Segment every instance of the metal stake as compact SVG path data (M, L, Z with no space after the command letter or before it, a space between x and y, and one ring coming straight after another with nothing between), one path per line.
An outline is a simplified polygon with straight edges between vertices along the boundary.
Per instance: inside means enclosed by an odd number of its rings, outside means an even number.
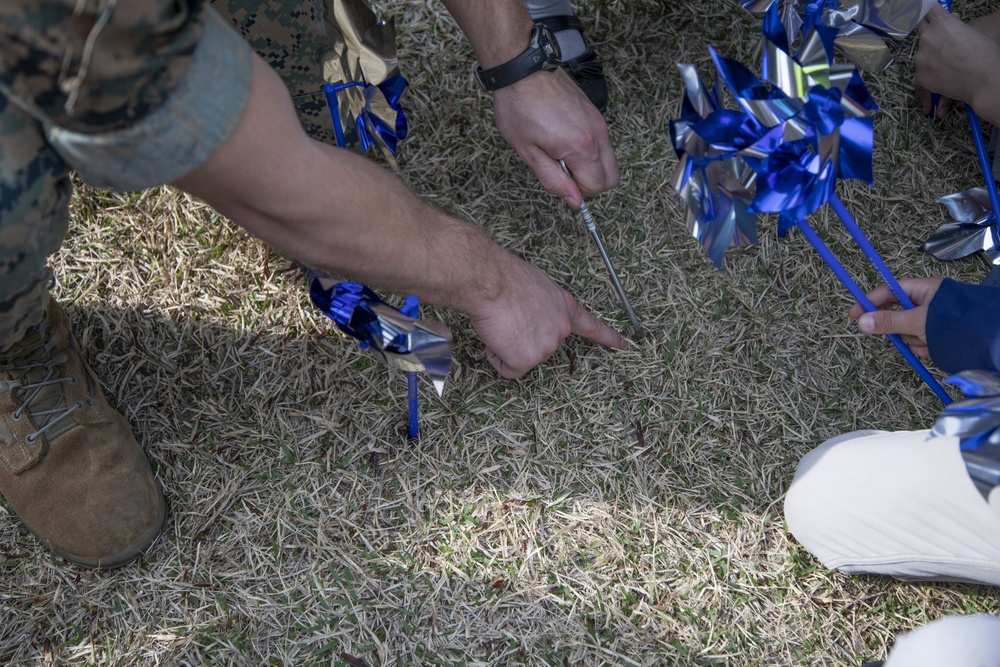
M609 273L616 291L629 317L637 338L643 338L644 332L633 309L615 270L597 228L596 222L585 201L581 200L580 212L587 228L594 239ZM564 161L559 161L565 173L572 176Z

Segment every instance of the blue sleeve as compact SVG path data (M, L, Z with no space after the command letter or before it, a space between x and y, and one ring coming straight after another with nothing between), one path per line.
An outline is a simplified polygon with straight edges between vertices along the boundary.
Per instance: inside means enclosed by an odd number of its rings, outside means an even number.
M930 355L935 364L945 372L956 373L965 370L986 370L1000 372L1000 288L978 285L972 285L945 279L929 305L926 327L926 333Z

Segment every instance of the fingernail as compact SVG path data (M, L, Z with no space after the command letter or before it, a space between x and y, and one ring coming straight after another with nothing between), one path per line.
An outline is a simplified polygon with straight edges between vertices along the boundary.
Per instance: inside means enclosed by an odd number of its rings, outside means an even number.
M575 200L570 196L566 196L562 199L566 204L573 208L577 208L577 206Z
M862 332L869 333L874 333L875 329L875 324L874 317L870 314L864 314L858 321L859 328Z

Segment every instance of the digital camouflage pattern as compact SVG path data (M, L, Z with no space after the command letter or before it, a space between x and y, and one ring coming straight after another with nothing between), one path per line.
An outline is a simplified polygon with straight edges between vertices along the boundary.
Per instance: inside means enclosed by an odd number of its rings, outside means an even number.
M201 33L199 14L205 10L202 0L131 0L116 7L114 0L3 0L0 4L0 351L8 348L43 318L51 275L45 259L60 247L67 230L70 184L67 166L45 139L42 121L88 134L130 126L157 108L186 72Z
M27 329L43 320L51 277L46 258L59 249L67 231L70 190L69 167L45 139L46 125L90 135L131 127L162 106L186 74L204 30L205 13L212 10L204 0L5 0L0 3L0 353L22 338ZM329 112L322 91L322 54L330 49L322 0L212 0L225 22L235 28L286 82L306 130L317 139L333 141Z
M334 44L327 33L326 12L323 0L211 0L212 7L249 42L255 52L279 74L289 90L301 123L309 135L318 140L335 144L330 112L323 91L323 63L325 54L332 50Z
M4 0L0 5L0 84L55 125L78 132L105 132L134 124L161 105L187 71L202 32L201 14L207 9L203 0L50 0L40 3L35 0Z
M6 97L0 94L0 353L22 338L29 328L41 322L44 318L51 275L46 258L59 249L68 228L68 205L72 188L67 167L61 158L46 141L37 120L22 110Z

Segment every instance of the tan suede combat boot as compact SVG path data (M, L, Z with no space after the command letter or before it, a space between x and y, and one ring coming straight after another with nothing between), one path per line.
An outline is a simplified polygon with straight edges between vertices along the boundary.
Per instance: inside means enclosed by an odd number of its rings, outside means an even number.
M0 492L26 525L40 540L65 559L86 567L113 568L133 560L152 544L165 522L165 501L144 454L135 439L127 420L107 404L98 381L81 356L77 343L69 332L67 315L52 299L44 323L27 334L12 350L0 354Z

